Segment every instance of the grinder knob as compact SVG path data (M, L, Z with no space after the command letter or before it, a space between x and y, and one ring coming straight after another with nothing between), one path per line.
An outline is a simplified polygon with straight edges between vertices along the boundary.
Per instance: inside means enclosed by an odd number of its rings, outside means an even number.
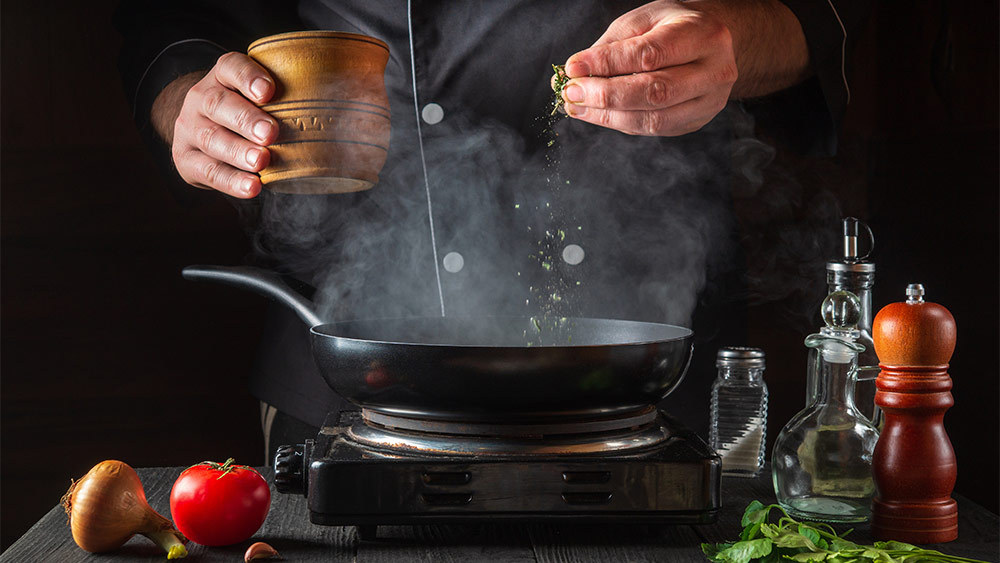
M296 493L305 494L305 484L303 468L304 464L305 444L296 445L282 445L276 451L274 462L274 468L275 472L274 483L276 490L281 493Z

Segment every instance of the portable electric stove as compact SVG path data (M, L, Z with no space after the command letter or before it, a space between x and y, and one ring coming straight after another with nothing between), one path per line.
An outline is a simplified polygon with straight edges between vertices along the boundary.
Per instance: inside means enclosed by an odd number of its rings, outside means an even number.
M373 539L379 526L514 519L521 521L571 521L655 523L713 523L720 506L720 458L696 435L663 412L651 406L596 417L543 419L492 422L431 420L366 409L331 413L316 439L300 445L279 447L275 461L275 486L280 493L303 493L308 499L311 522L324 525L356 525L363 539Z

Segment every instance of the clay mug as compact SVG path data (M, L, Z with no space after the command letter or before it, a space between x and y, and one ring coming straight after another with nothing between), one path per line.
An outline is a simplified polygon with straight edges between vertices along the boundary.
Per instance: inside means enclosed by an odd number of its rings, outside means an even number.
M276 92L272 99L260 106L279 122L278 138L270 147L270 164L259 173L265 188L281 193L314 194L346 193L370 189L378 182L378 175L385 163L390 139L390 110L384 82L384 72L389 54L388 46L378 39L354 33L327 31L307 31L280 34L259 39L249 46L248 55L264 67L276 81Z

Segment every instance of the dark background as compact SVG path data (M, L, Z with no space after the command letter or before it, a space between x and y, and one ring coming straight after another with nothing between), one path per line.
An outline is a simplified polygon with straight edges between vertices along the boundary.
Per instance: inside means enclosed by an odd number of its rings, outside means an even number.
M0 328L0 527L3 549L57 502L71 480L102 459L117 458L136 466L176 466L232 456L245 463L263 464L258 404L247 392L245 382L260 326L263 302L235 291L182 281L178 270L187 263L240 263L250 251L232 206L221 197L188 209L173 199L133 127L115 66L120 40L109 23L115 2L7 2L1 3L0 32L2 71L0 146L2 318ZM867 219L877 235L875 309L901 299L906 283L923 282L929 299L949 307L959 324L958 346L951 367L956 405L945 418L960 463L957 491L996 511L998 502L998 186L998 16L996 3L883 2L860 43L850 80L853 96L837 158L797 158L783 146L776 167L795 176L803 186L836 192L844 212ZM768 442L803 403L806 353L803 328L790 321L788 302L755 305L750 312L750 342L767 350L771 407ZM809 197L788 207L794 213L808 217ZM753 223L754 206L740 209L744 222Z

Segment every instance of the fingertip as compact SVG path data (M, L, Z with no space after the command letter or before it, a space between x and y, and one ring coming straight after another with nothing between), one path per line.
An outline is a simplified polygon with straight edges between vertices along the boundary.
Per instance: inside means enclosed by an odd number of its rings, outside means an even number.
M266 146L271 144L276 140L278 133L278 126L270 119L260 119L253 127L252 131L254 136L260 145Z
M262 103L266 102L273 96L274 90L274 84L269 78L261 76L253 80L250 86L250 90L257 102Z
M269 163L269 151L263 147L256 146L248 150L245 157L248 168L243 168L253 172L258 172L263 169L266 168Z
M256 197L262 191L262 183L258 176L248 176L240 180L238 184L231 194L232 195L240 199L250 199Z
M259 167L258 171L264 169L269 165L270 159L270 152L267 148L261 147L262 154L258 163Z
M586 107L578 104L566 102L564 106L566 113L569 117L580 119L585 115L587 111Z
M589 76L591 75L591 67L585 59L585 52L581 52L570 57L567 62L565 67L565 71L568 77L573 78L577 78Z

